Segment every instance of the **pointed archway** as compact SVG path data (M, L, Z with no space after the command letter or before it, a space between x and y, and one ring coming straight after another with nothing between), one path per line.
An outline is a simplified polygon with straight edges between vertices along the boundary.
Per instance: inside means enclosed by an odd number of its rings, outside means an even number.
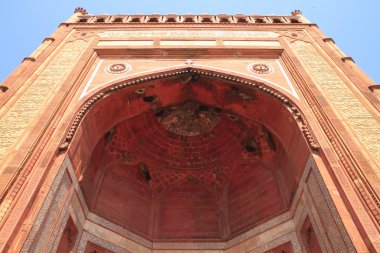
M230 239L284 212L289 208L306 162L311 153L318 148L299 109L288 97L264 84L229 75L192 68L186 68L120 82L105 88L87 100L79 110L60 148L61 152L67 151L72 158L73 163L78 165L77 174L87 202L92 212L150 240L156 241L179 240L221 240ZM215 191L215 196L208 194ZM166 197L161 197L163 191Z

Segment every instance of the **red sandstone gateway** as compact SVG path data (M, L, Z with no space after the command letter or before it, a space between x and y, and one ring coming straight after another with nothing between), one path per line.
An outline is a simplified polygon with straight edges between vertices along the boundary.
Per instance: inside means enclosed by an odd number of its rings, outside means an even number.
M344 56L329 38L297 11L287 16L207 15L90 15L82 8L77 8L73 16L64 23L4 81L0 98L0 161L1 167L0 252L258 252L290 253L295 252L376 252L380 247L379 221L379 161L380 149L379 96L371 80L360 71L350 57Z

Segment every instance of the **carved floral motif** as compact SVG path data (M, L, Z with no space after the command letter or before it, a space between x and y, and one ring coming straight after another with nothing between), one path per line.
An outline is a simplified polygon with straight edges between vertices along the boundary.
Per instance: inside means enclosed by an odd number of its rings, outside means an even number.
M249 71L250 71L257 74L269 74L273 72L273 67L269 65L262 63L253 63L255 64L250 64L248 67Z
M127 72L131 70L131 65L124 63L115 63L106 67L106 72L113 74L119 74Z

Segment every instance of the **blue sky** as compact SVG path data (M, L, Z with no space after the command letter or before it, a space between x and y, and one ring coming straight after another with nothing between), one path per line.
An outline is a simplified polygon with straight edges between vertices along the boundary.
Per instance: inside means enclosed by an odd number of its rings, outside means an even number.
M0 4L2 20L0 24L1 31L0 48L0 81L6 78L26 56L30 55L40 44L44 38L49 36L57 27L59 23L63 22L72 14L75 7L80 6L85 8L90 14L132 14L141 13L146 14L157 13L164 14L171 13L184 14L188 13L199 14L205 13L216 14L222 13L231 14L241 13L246 14L260 14L264 15L271 14L286 15L295 9L300 9L309 20L318 24L321 29L328 37L332 37L345 54L353 57L356 62L376 83L380 83L380 64L374 60L380 58L380 49L376 46L380 44L380 27L378 23L378 10L380 6L380 0L315 0L311 1L307 0L192 0L188 1L178 0L139 0L135 1L127 0L107 0L77 1L69 0L61 1L41 0L7 1L3 0Z

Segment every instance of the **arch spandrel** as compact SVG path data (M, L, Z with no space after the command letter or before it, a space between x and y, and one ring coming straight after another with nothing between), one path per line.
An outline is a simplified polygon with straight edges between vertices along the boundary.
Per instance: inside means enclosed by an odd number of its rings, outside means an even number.
M83 88L79 97L79 101L82 101L99 91L105 88L127 80L137 78L141 76L147 76L189 68L201 69L205 71L213 72L217 72L239 77L245 79L249 79L258 83L264 83L268 86L284 93L296 100L300 100L299 96L296 91L294 85L290 80L282 64L277 58L263 59L253 57L241 59L228 59L230 64L226 64L224 59L206 59L188 60L166 59L159 59L148 61L141 59L99 59L95 64L94 69ZM118 65L123 65L123 71L115 70L112 72L109 70Z
M194 67L187 65L183 65L179 66L171 67L167 70L163 71L158 70L150 72L147 74L130 77L126 77L107 83L105 83L95 89L90 93L86 93L78 102L76 107L78 111L76 116L82 115L97 101L110 94L128 87L139 85L143 87L143 83L155 81L170 77L184 75L189 71L192 72L197 72L198 74L205 75L211 78L218 79L244 86L250 87L261 91L268 94L281 102L292 110L297 117L301 117L300 108L302 112L303 106L301 102L288 94L288 93L285 94L271 83L262 79L258 79L253 76L248 77L243 75L239 75L233 72L216 70L212 68L207 68L204 66L200 68L195 66Z

